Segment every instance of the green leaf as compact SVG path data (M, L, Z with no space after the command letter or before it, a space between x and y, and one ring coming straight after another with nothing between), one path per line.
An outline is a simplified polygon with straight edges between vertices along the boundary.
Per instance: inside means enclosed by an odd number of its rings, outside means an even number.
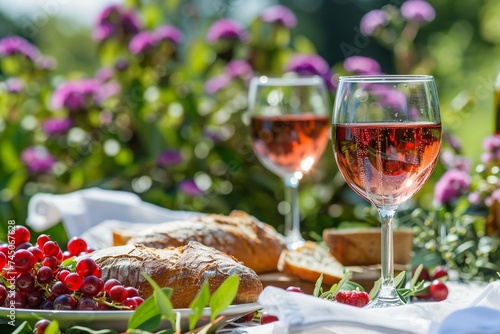
M59 328L59 324L57 320L52 320L45 330L44 334L60 334L61 332Z
M23 323L12 332L12 334L32 334L33 332L33 331L29 325L25 320ZM2 325L0 328L1 330L5 329L3 328L8 326L10 330L12 330L12 326L10 325Z
M137 329L152 331L156 329L160 326L161 320L161 316L160 311L157 306L153 296L149 296L144 302L139 305L130 318L128 324L128 330ZM165 288L162 290L166 293L173 290L169 288Z
M382 284L382 278L379 278L374 284L373 288L370 290L369 295L370 300L374 300L375 298L378 294L381 288Z
M321 273L320 277L318 279L315 284L315 289L314 287L313 295L314 297L318 297L320 294L322 289L323 273Z
M421 265L418 265L414 272L413 276L410 282L410 287L414 287L417 283L418 278L420 275L423 268L423 264L419 264Z
M170 322L173 328L175 328L176 315L173 311L173 306L169 298L154 280L147 274L142 274L148 281L154 289L153 296L156 304L162 316Z
M189 330L193 330L201 316L205 307L208 303L210 299L210 293L207 281L204 281L198 293L190 305L191 313L189 316Z
M404 286L404 285L406 278L406 273L405 271L401 271L394 280L394 286L397 288Z
M211 310L211 315L210 320L212 321L224 310L230 305L236 296L238 291L239 285L239 275L232 275L227 278L212 295L209 302Z
M98 330L93 330L85 327L79 326L74 326L65 331L65 334L117 334L117 332L113 330L108 329Z

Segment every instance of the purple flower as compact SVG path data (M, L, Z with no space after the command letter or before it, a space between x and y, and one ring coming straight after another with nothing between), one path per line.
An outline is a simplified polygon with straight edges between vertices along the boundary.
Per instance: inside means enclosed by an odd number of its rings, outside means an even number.
M134 54L144 53L149 50L152 50L156 45L156 41L155 37L153 33L148 31L144 31L137 34L130 40L128 47L130 52Z
M56 160L48 151L45 146L34 146L24 149L21 153L21 160L26 166L31 173L36 174L42 174L50 172L55 164Z
M500 202L500 189L497 189L493 191L491 195L485 198L485 205L489 207L490 207L496 202Z
M80 79L82 80L69 81L62 84L54 91L51 102L54 109L59 109L64 108L73 113L75 113L83 110L91 103L96 103L96 97L98 94L101 86L99 81L95 79Z
M429 22L435 19L435 11L433 7L427 2L422 0L410 0L412 1L407 1L402 5L400 10L402 15L406 20L420 22Z
M434 202L438 205L448 204L469 189L471 182L471 178L468 173L460 170L453 169L445 172L439 181L436 183L434 191Z
M98 41L103 41L114 37L127 38L136 34L141 30L141 24L135 12L128 10L119 5L111 5L104 9L100 14L93 32L94 39Z
M113 68L106 66L105 67L101 67L101 68L97 70L96 75L95 73L96 78L102 82L106 82L110 80L113 76L114 72Z
M495 160L500 160L500 135L495 135L488 137L483 140L483 147L485 151L481 156L481 161L484 163L488 163Z
M388 22L388 18L386 13L382 10L372 10L363 16L360 23L360 30L363 35L368 36L373 35L376 30L381 27L386 25Z
M49 136L55 136L60 135L65 133L71 128L73 123L70 119L66 118L49 118L42 123L42 128L45 133Z
M0 56L7 56L20 54L33 61L35 61L40 55L39 50L33 45L29 42L23 38L18 36L8 36L0 40Z
M444 136L445 139L454 151L455 153L460 154L462 150L462 145L458 137L455 136L449 133L444 134Z
M345 59L343 64L345 69L349 72L354 74L363 75L380 74L381 70L379 63L375 60L371 58L367 57L359 56L353 56Z
M157 157L157 161L156 161L158 166L163 167L175 165L180 164L182 161L182 157L179 151L175 150L165 150Z
M461 170L465 172L469 172L470 171L471 163L468 159L459 155L455 155L452 151L448 150L443 150L440 159L444 166L448 169L456 169Z
M246 38L246 33L243 27L237 22L233 20L229 19L221 19L214 22L209 28L206 35L206 38L209 43L215 43L221 39L232 39L241 41L239 42L244 42Z
M232 79L232 77L227 73L225 72L223 73L215 76L206 81L205 85L204 86L205 91L209 94L214 94L218 92L220 90L224 88L231 83Z
M178 186L180 191L190 196L197 196L202 195L202 192L198 187L193 180L189 179L181 182Z
M327 87L332 91L335 87L332 78L332 74L328 64L321 56L314 54L296 54L291 56L285 66L286 71L294 72L300 75L317 75L321 77L325 80Z
M369 86L368 88L371 94L376 95L379 103L384 106L399 111L401 110L406 111L407 109L407 101L406 96L403 92L393 89L389 86L383 85L375 85L373 86Z
M250 64L245 60L231 60L227 65L227 71L232 78L236 78L238 77L244 79L244 80L249 79L253 76L253 70Z
M7 79L5 82L6 87L6 91L10 94L16 94L20 93L24 90L25 86L24 82L20 79L12 77L12 78Z
M173 42L174 44L178 44L182 41L183 37L183 35L181 31L175 27L170 25L166 25L158 28L154 32L156 40L157 41L159 42L165 40Z
M276 5L266 9L261 13L260 17L263 22L270 23L276 23L291 29L295 27L297 23L296 15L288 8L284 6L280 5Z

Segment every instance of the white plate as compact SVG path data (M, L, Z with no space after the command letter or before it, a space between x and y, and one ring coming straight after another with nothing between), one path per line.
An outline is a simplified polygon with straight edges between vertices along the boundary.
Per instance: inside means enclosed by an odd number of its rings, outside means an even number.
M90 328L95 330L104 329L111 329L120 332L126 331L129 319L134 311L73 311L51 310L19 309L15 309L14 315L16 321L16 325L20 325L23 321L27 321L32 324L41 318L52 320L57 320L60 326L63 330L76 325ZM247 303L249 304L231 305L219 315L225 316L223 323L224 325L239 318L244 315L261 309L260 303ZM186 308L184 309L174 309L175 312L179 312L181 316L181 327L184 331L189 327L188 322L188 318L191 310ZM206 307L198 324L200 326L209 322L210 314L210 309ZM12 313L9 308L0 307L0 318L10 321L9 317ZM164 321L159 329L170 328L170 322Z

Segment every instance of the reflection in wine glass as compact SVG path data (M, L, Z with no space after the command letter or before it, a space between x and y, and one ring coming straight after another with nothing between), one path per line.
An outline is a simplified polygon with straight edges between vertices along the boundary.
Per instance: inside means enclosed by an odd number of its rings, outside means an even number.
M328 141L329 121L326 89L323 79L319 77L294 77L272 78L263 76L253 78L250 85L249 96L249 105L252 142L254 151L259 160L268 170L281 177L287 190L287 200L290 205L290 209L285 221L285 235L288 249L295 249L305 243L300 231L300 219L298 203L298 187L303 175L310 171L322 154Z
M375 206L379 210L382 226L382 250L381 263L382 287L376 299L370 303L368 307L384 307L404 304L395 290L393 279L393 235L392 226L393 218L399 206L413 196L425 183L433 171L438 158L441 142L441 126L439 105L436 87L432 76L392 76L357 76L340 78L335 102L332 133L332 142L336 160L340 171L348 184L355 192Z

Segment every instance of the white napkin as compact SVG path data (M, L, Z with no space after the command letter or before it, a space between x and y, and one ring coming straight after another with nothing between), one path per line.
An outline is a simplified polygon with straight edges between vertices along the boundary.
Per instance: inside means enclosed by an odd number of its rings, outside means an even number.
M264 310L279 317L280 321L264 327L250 327L237 330L237 333L263 334L268 333L308 333L312 334L327 333L425 333L440 334L457 333L461 334L484 333L500 333L500 281L488 285L466 284L447 282L450 292L447 300L440 302L418 302L394 308L376 309L364 309L319 299L309 295L289 292L275 287L266 287L259 297L259 303L263 305Z
M182 219L198 214L192 212L171 210L159 207L141 200L139 196L130 192L109 190L105 190L98 188L90 188L67 194L58 195L41 193L33 196L28 205L28 211L27 224L36 231L41 232L53 226L62 221L68 237L83 236L91 248L101 248L112 245L112 228L140 229L147 225Z

